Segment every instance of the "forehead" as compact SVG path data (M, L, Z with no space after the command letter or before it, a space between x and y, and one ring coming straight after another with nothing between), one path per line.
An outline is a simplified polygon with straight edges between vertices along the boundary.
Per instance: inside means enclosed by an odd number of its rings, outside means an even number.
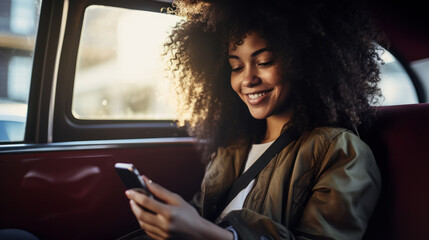
M262 37L259 33L255 32L251 32L247 34L243 40L243 43L239 45L234 43L230 43L229 46L229 54L234 54L232 55L241 54L251 53L254 51L258 50L262 48L266 48L268 44L267 43L266 39Z

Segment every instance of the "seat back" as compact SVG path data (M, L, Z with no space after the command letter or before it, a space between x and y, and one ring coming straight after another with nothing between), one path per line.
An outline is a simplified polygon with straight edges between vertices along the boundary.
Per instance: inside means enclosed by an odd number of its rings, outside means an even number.
M364 239L426 239L429 228L429 116L429 104L413 104L397 106L380 107L377 120L370 128L360 130L363 140L369 145L373 152L380 169L382 177L382 191L377 207L369 224L367 233Z

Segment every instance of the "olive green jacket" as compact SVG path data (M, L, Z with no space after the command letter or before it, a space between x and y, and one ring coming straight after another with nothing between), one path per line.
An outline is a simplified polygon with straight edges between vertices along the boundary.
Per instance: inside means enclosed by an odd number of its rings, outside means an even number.
M229 213L221 224L225 226L231 226L237 231L239 238L247 240L258 239L361 239L364 233L379 196L381 183L379 171L370 148L358 137L345 129L324 127L303 134L295 141L286 146L261 172L257 177L253 188L245 200L243 209ZM214 221L218 214L214 210L220 198L240 174L246 159L250 144L238 144L224 148L220 148L208 167L202 184L201 203L201 215L210 220Z

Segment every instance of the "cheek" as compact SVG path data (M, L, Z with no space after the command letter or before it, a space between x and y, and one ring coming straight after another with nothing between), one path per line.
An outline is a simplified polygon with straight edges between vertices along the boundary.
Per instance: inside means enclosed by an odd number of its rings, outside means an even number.
M282 74L279 68L280 67L276 67L271 73L270 71L271 76L270 77L271 80L273 85L285 85L284 81L282 80L284 80L282 76Z
M288 83L285 83L281 86L279 96L279 101L284 104L285 103L286 103L290 102L290 97L291 99L289 85Z
M284 95L288 95L289 87L289 85L286 80L282 78L282 76L278 73L274 74L273 73L271 80L271 84L277 88L279 97L284 97Z

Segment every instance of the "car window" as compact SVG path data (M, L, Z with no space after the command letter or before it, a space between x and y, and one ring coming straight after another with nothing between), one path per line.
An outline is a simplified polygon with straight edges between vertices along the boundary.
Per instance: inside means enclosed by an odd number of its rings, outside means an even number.
M175 16L154 12L106 6L93 5L86 8L78 53L72 104L72 114L77 119L94 120L129 119L152 120L170 120L175 118L174 114L168 103L168 81L164 77L161 57L163 44L166 40L169 30L181 19ZM384 48L380 53L384 63L380 64L382 80L379 85L382 91L383 98L377 105L392 105L418 103L418 98L415 88L409 76L398 60Z
M429 103L429 58L425 58L427 59L423 59L411 62L410 65L410 66L412 69L414 71L421 81L423 89L426 94L426 102Z
M28 100L33 61L35 42L40 14L41 0L1 0L0 3L0 142L23 141L24 139Z
M115 7L93 5L88 7L85 12L78 54L72 103L72 112L74 117L78 119L102 119L106 120L113 119L126 120L130 119L149 120L170 120L176 118L168 102L168 80L164 77L162 59L163 45L172 27L180 21L179 17L159 12L127 9Z
M394 105L409 104L418 103L418 96L414 85L410 77L400 62L391 53L384 49L382 49L379 54L385 64L380 63L381 77L381 81L379 85L383 95L383 99L381 101L378 105L385 106L390 105Z

